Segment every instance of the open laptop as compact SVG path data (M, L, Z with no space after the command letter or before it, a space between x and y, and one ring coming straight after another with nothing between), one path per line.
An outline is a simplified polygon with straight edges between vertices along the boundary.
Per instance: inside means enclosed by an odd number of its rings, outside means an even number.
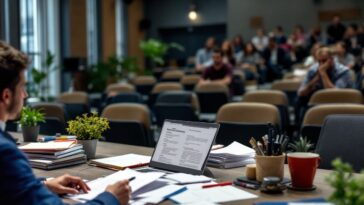
M216 136L220 125L213 123L194 122L171 120L165 120L161 132L159 139L155 148L148 168L137 170L143 172L154 171L175 172L179 172L197 175L202 175L204 171L211 147L215 141Z

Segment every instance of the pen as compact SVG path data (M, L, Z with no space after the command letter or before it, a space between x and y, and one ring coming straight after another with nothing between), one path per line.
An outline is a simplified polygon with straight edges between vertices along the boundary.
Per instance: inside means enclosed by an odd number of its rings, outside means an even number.
M210 188L220 186L225 186L232 185L232 182L220 182L222 183L210 184L202 186L202 188Z
M259 189L259 185L252 184L240 182L235 180L233 183L235 184L233 185L239 186L245 188L253 189L255 190Z
M128 180L129 182L133 181L136 177L134 175L132 178L131 176Z

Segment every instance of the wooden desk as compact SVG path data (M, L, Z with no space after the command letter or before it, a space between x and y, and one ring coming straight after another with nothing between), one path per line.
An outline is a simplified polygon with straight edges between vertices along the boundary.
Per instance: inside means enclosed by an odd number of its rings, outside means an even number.
M331 194L332 190L325 181L325 177L332 171L326 170L318 170L317 172L314 183L317 187L316 191L307 192L303 192L287 190L280 194L272 195L249 189L243 189L246 191L250 192L259 196L260 197L253 202L270 201L292 201L307 198L317 198L322 197L326 198ZM65 168L49 171L37 169L33 169L35 174L40 177L55 177L67 173L72 175L79 176L85 179L92 180L102 176L108 175L114 172L114 171L97 167L90 166L86 164ZM104 142L98 142L97 149L97 153L96 157L100 158L131 153L151 155L154 150L151 148ZM223 169L209 168L213 174L217 181L231 181L245 173L245 167L239 167L241 168L227 169ZM290 177L287 165L285 168L285 177ZM12 134L18 137L20 134ZM242 204L240 201L235 204ZM251 201L246 204L251 204Z

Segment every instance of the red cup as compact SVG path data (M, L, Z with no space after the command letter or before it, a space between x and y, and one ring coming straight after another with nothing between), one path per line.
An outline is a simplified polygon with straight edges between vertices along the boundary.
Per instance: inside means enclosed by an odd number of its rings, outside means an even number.
M320 163L320 158L318 154L314 153L294 152L296 153L289 153L287 154L288 158L288 162L290 174L291 175L292 187L299 188L312 188L313 186L313 181L315 176L316 170Z

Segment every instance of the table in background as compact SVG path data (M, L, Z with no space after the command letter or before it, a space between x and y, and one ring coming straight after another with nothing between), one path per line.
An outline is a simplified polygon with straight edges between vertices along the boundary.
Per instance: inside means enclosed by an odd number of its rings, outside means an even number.
M315 191L305 192L287 190L280 194L265 194L259 191L248 189L242 189L259 196L254 202L271 201L291 201L309 198L318 198L322 197L327 198L330 194L333 191L325 181L326 176L332 171L326 170L318 169L316 175L314 183L317 187ZM114 173L115 171L110 170L98 167L90 166L86 164L85 164L48 171L34 168L33 170L36 176L41 177L54 177L62 175L66 173L84 178L84 179L91 180ZM147 155L152 155L153 151L153 148L112 143L104 142L98 142L96 158L100 158L126 154L131 153ZM239 167L241 168L227 169L223 169L209 168L217 182L227 181L231 181L245 173L245 167ZM285 164L285 177L289 178L288 166ZM12 133L14 137L20 138L22 134ZM244 204L246 203L238 202L235 204ZM251 204L250 200L247 204ZM228 203L232 205L236 203Z

